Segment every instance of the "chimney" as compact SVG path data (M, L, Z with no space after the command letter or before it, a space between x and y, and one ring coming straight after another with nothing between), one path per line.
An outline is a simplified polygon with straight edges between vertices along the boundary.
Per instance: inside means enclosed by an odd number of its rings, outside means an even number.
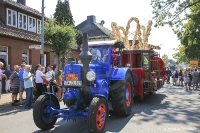
M100 25L102 25L102 27L105 23L105 21L103 20L101 20Z
M17 3L19 3L25 6L26 6L26 0L17 0Z
M87 22L90 23L96 23L96 17L93 15L89 16L87 16Z

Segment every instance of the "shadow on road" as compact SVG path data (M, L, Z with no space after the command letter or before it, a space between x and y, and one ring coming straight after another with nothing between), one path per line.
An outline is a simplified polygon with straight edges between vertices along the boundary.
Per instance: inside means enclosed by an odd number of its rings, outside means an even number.
M142 124L144 125L152 122L156 125L163 125L174 124L172 125L181 124L187 126L193 127L196 129L188 132L197 133L200 129L199 123L193 123L200 121L200 111L199 104L200 98L199 94L196 98L191 98L200 91L198 90L185 91L183 87L177 86L166 85L164 89L162 89L155 93L151 95L145 94L143 101L139 102L133 102L132 112L130 116L124 117L118 117L112 114L111 113L107 121L106 126L104 132L120 132L128 125L133 124L133 126L138 126ZM58 121L55 126L55 128L47 131L43 131L39 130L33 133L51 133L49 132L55 133L59 132L72 133L87 133L87 122L86 122L78 118L76 122L68 121L62 122Z
M162 101L166 96L162 94L155 94L151 95L145 95L145 100L141 102L135 103L133 104L132 111L131 115L130 115L126 117L118 117L111 113L108 119L107 120L106 126L104 131L107 132L107 131L112 132L120 132L126 125L135 114L144 112L149 115L152 115L152 110L164 109L167 108L168 104L166 103L162 104ZM59 120L56 124L57 126L53 129L47 131L43 131L39 130L34 132L35 133L47 133L51 132L53 133L65 131L67 133L87 133L87 122L77 119L76 123L71 121L67 122L59 122ZM145 108L144 110L140 110L140 108ZM135 123L134 121L133 125Z
M3 110L0 110L0 116L10 115L14 115L20 112L27 111L31 109L25 109L24 105L23 107L20 107L20 105L19 107L20 103L15 104L18 105L19 106L12 106L11 103L12 102L7 102L9 103L2 104L1 103L0 108L3 108ZM23 102L25 102L24 100Z

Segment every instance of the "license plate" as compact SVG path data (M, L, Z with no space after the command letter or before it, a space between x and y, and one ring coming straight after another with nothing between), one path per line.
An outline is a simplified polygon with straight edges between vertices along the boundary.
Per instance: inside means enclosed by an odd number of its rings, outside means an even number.
M73 81L79 80L78 79L78 74L66 74L66 80Z
M65 80L64 85L66 85L79 86L83 85L82 84L82 81L66 81Z

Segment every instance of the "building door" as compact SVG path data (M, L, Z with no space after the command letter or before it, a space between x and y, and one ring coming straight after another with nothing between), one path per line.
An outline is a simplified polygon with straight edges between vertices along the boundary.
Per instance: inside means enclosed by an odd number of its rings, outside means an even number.
M7 63L8 65L8 47L0 46L0 61L4 63L4 65L2 69L5 70L6 68Z

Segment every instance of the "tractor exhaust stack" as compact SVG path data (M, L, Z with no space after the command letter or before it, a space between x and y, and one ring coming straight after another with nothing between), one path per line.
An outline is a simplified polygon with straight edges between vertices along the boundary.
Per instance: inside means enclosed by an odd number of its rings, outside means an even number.
M82 42L83 46L82 47L82 51L79 55L79 57L83 65L83 80L82 78L83 86L83 99L85 103L85 104L89 104L89 103L91 99L91 94L90 89L88 85L88 80L86 79L86 75L89 70L89 62L91 61L92 55L88 50L88 35L87 33L83 33L83 37Z

